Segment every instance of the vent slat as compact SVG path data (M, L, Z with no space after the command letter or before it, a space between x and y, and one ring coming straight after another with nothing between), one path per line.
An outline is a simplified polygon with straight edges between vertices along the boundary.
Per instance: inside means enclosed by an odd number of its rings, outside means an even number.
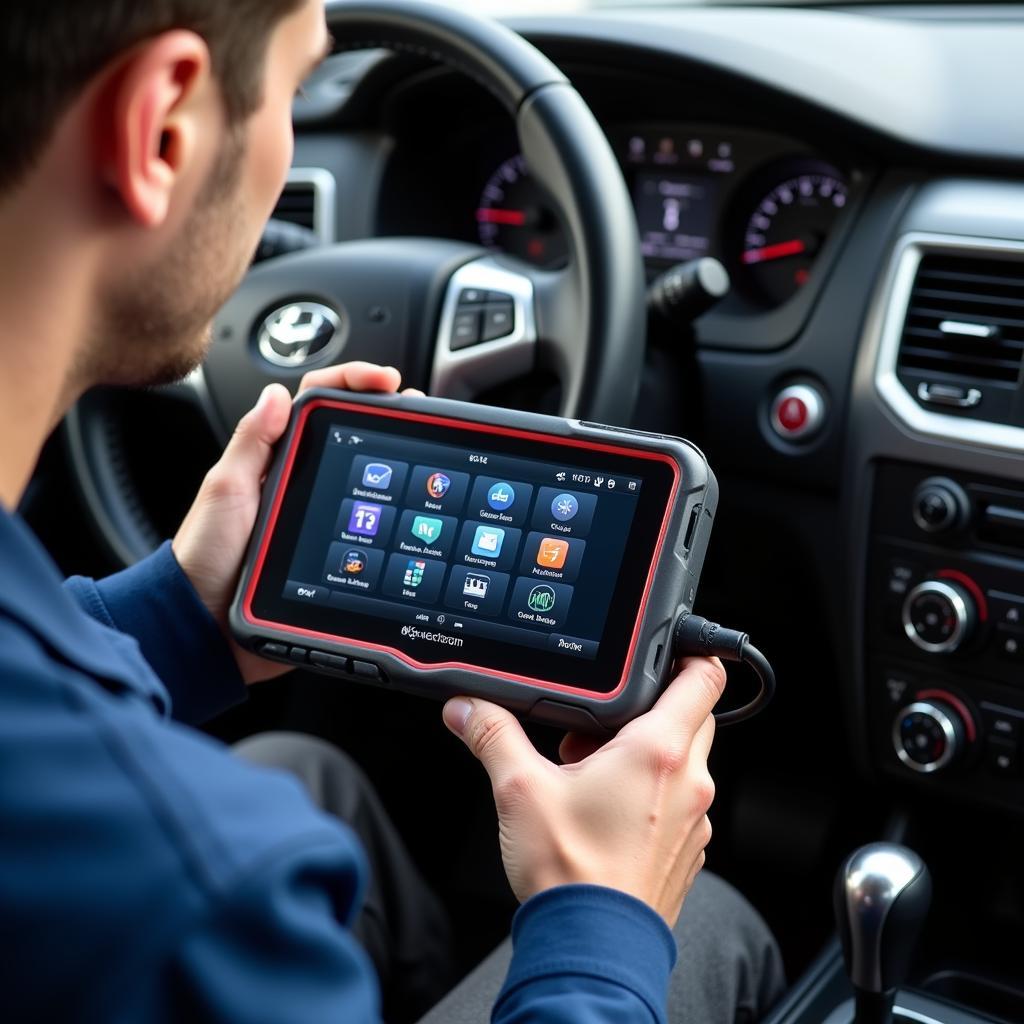
M899 356L899 369L937 375L944 379L966 384L985 383L1005 386L1018 384L1024 359L1024 261L1018 260L930 253L922 257L906 313ZM938 328L945 320L998 328L993 337L979 337L942 331Z
M1003 289L1012 294L1019 291L1021 286L1020 280L1012 276L955 271L924 270L919 276L919 281L930 287L941 287L951 282L960 286L969 285L978 291L992 291L999 295Z
M312 230L316 228L316 192L311 184L300 182L287 184L278 202L272 217Z
M1008 337L1004 335L996 339L983 339L966 336L945 334L930 324L911 324L906 327L904 335L928 340L934 344L957 349L965 352L992 353L1001 352L1013 357L1024 348L1024 337Z
M1024 338L1024 319L1018 319L993 315L978 316L964 314L949 308L943 309L931 306L924 306L912 305L908 311L908 316L918 320L927 320L933 322L937 328L939 323L948 319L965 319L969 322L989 324L1001 328L1003 340L1017 333ZM978 341L984 341L987 339L972 339ZM957 316L951 316L955 311Z
M990 367L995 371L1006 369L1012 371L1014 377L1020 368L1020 359L1009 360L979 356L954 352L945 352L940 350L906 345L903 350L904 357L908 359L930 359L948 363L954 362L965 365L981 366Z
M915 290L915 299L925 298L943 305L950 302L979 305L987 309L996 306L1018 309L1024 308L1024 297L1014 298L993 296L989 294L971 294L958 290L925 288L918 286Z

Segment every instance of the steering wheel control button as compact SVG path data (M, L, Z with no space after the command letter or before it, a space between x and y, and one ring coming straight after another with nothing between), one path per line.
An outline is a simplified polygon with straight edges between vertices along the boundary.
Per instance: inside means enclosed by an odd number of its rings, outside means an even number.
M970 511L970 501L964 489L954 481L944 478L929 478L921 483L915 491L912 501L912 516L915 523L922 531L932 534L950 533L964 526L968 522Z
M485 308L481 340L486 342L509 336L513 333L514 325L514 306L511 300L500 304L489 305Z
M458 312L454 318L450 343L451 350L456 351L476 345L481 342L481 314L476 311L471 312Z
M898 758L905 766L918 773L929 774L940 770L951 764L963 748L965 741L965 726L958 712L951 706L943 702L930 700L913 702L897 714L892 731L892 742Z
M484 290L476 288L465 288L459 293L458 303L459 307L483 304L487 299L487 294Z
M289 660L298 664L305 664L308 659L308 653L306 649L301 647L292 647L289 652Z
M347 675L351 674L351 664L350 659L325 652L311 651L309 657L309 662L318 668L334 673Z
M803 441L809 439L821 429L825 416L825 405L823 396L819 390L808 384L790 385L781 390L772 403L770 414L770 424L776 435L788 442Z
M902 620L905 634L920 650L933 654L946 654L954 652L968 640L975 626L977 614L973 597L961 585L945 580L928 580L913 588L907 595L902 607Z

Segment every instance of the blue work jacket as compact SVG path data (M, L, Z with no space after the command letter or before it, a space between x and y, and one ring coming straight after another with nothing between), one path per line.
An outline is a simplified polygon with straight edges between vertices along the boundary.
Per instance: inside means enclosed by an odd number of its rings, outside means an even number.
M143 563L100 582L78 577L63 583L54 564L23 522L0 508L0 1019L6 1021L186 1022L378 1022L380 995L370 962L348 929L359 907L368 869L354 833L316 809L297 780L236 759L225 746L191 728L246 697L228 645L166 544ZM664 1020L668 977L677 954L671 933L653 910L624 894L594 886L566 886L540 894L520 908L513 923L515 954L492 1018L503 1024L602 1024Z

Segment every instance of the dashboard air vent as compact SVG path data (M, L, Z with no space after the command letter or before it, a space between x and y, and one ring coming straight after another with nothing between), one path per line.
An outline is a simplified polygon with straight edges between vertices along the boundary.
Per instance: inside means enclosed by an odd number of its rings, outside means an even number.
M274 219L285 221L313 231L317 230L317 190L312 181L291 181L286 185L273 214Z
M919 399L926 402L930 393L949 404L965 406L980 401L979 387L1016 390L1021 375L1024 352L1024 261L935 252L923 254L910 297L900 345L898 371L904 382ZM958 386L965 395L977 395L975 402L949 402L941 396L956 395Z

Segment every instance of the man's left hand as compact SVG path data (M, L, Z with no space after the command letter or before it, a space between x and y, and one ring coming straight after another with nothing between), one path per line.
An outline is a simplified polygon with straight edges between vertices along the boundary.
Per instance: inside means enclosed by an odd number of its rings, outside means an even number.
M288 668L265 660L235 644L228 632L228 613L260 504L262 487L271 462L273 448L287 428L291 410L291 396L285 387L275 383L264 390L256 406L240 421L221 459L208 472L193 504L173 542L172 551L202 600L228 637L244 680L250 684L283 674ZM402 378L396 369L355 362L310 372L302 380L299 392L315 387L394 393L400 388Z

